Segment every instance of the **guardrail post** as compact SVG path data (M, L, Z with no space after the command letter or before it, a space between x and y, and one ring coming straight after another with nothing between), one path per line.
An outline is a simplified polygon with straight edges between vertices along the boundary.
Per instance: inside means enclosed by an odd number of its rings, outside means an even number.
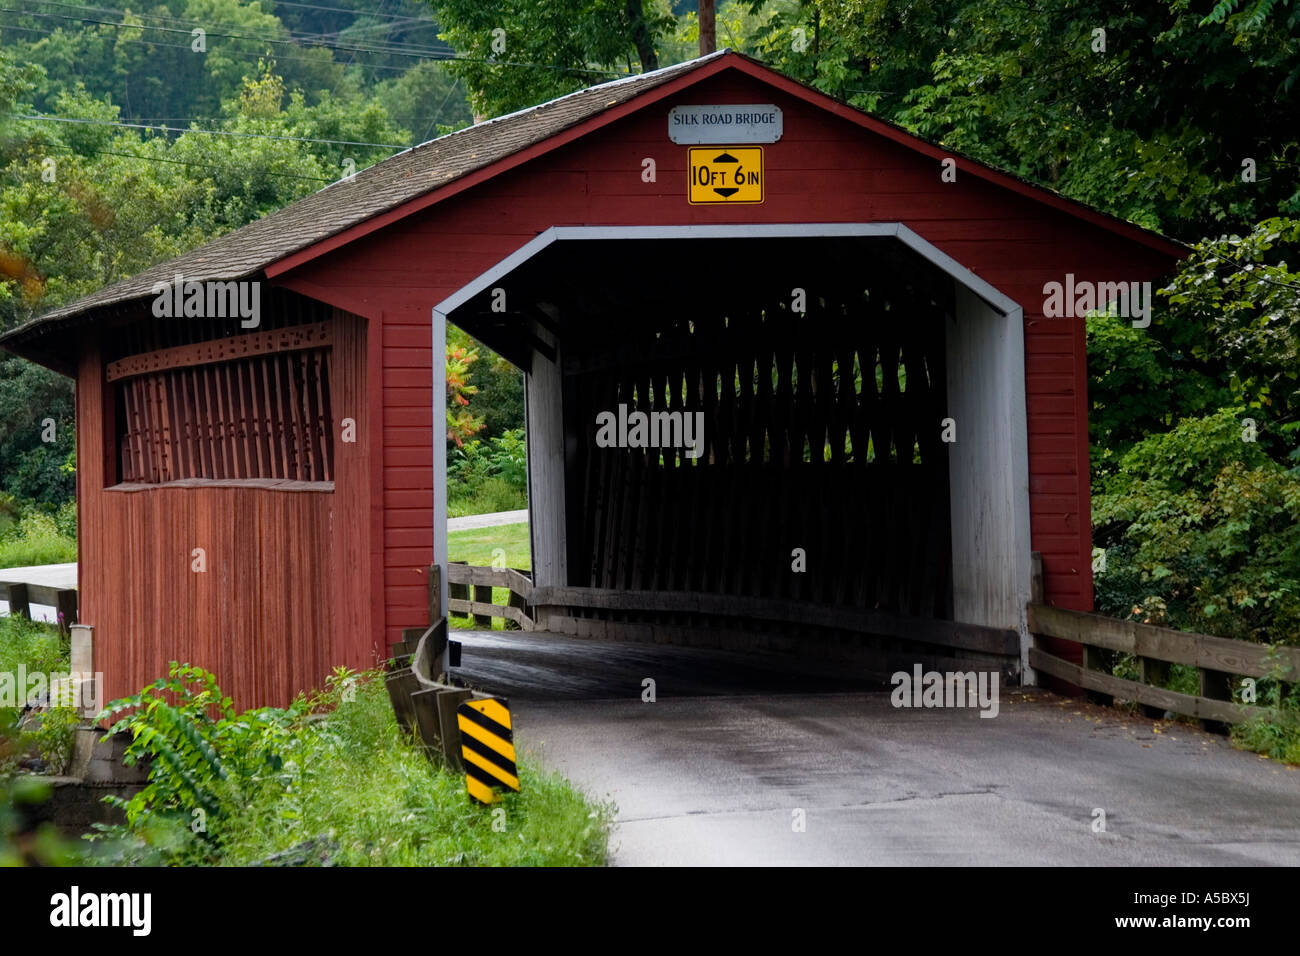
M511 588L509 592L509 606L517 609L527 617L528 611L524 597ZM522 629L521 625L514 621L506 619L504 625L505 629L510 630L518 630Z
M60 630L65 634L70 633L69 628L77 622L78 608L78 592L74 589L57 591L56 600L57 619Z
M1170 666L1168 662L1146 657L1138 657L1139 671L1139 681L1146 685L1162 687L1169 681ZM1142 705L1142 712L1146 717L1154 719L1162 719L1166 711L1163 707L1148 705Z
M472 590L474 602L488 604L493 604L493 587L483 585L474 585ZM492 630L492 616L483 614L473 614L474 625L488 630Z
M1082 644L1082 665L1085 670L1095 671L1109 675L1110 671L1101 658L1099 649L1088 644ZM1093 690L1087 690L1086 694L1088 699L1094 703L1108 707L1113 706L1114 699L1112 695Z
M457 583L453 580L450 580L451 576L449 568L449 602L461 600L466 601L470 600L470 592L469 585L464 583ZM462 561L460 562L449 562L453 564L465 565L467 563ZM455 614L456 617L468 617L468 614ZM448 617L454 616L449 607L448 612Z
M1201 668L1199 674L1200 686L1199 690L1200 696L1211 700L1232 701L1232 674ZM1226 733L1228 729L1227 725L1217 721L1203 719L1200 723L1203 730L1216 733Z
M428 571L428 602L429 614L428 623L432 625L438 622L443 616L443 610L441 604L441 568L437 565L430 565Z
M8 587L8 598L9 612L10 616L20 615L30 619L30 605L28 595L28 586L23 583L10 583Z

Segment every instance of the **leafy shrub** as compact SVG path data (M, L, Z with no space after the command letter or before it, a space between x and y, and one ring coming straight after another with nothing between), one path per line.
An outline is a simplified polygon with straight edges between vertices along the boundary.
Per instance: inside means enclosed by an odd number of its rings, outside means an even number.
M1292 764L1300 764L1300 685L1269 678L1257 682L1257 704L1261 711L1250 720L1232 727L1232 740L1238 746Z
M1097 575L1097 604L1107 614L1226 637L1271 642L1300 643L1300 478L1266 456L1255 443L1243 441L1242 408L1226 408L1206 417L1182 420L1171 431L1138 441L1121 459L1117 473L1103 478L1093 502L1094 541L1106 550L1106 569Z
M40 672L48 674L54 672L67 672L70 666L70 652L68 640L54 625L37 621L32 621L20 616L5 615L0 617L0 673L16 674L20 665L29 673Z
M79 848L74 842L62 836L53 823L44 823L36 827L28 826L24 809L44 803L52 794L51 784L41 778L28 775L6 777L0 777L0 867L17 866L63 866L79 864Z
M523 429L513 429L485 442L477 439L466 441L458 448L453 449L448 462L449 487L449 512L453 515L479 514L526 507L526 472L527 452Z
M523 429L513 429L505 432L500 436L489 440L492 448L490 459L494 474L503 479L511 486L522 489L526 486L527 449Z
M47 768L47 772L56 775L65 772L71 760L76 732L80 719L76 709L69 707L52 707L35 717L35 729L24 731L20 746L34 748Z
M265 779L286 783L285 755L295 744L289 729L302 713L301 702L286 710L265 707L236 714L230 698L222 696L214 675L200 667L172 662L168 677L159 679L135 695L111 702L100 718L129 710L133 712L114 723L109 733L130 732L132 739L125 752L124 763L129 766L146 757L149 761L148 784L131 799L105 798L126 812L127 830L142 831L160 819L176 828L183 824L200 837L192 849L214 854L219 849L221 826Z
M151 759L149 784L136 800L125 802L129 823L124 827L99 826L95 862L121 865L162 863L404 865L598 865L604 861L611 808L592 805L558 776L538 773L525 761L519 766L524 793L505 795L506 829L498 830L492 813L468 801L462 775L438 771L397 727L381 673L358 674L337 668L323 692L298 699L288 710L263 709L235 715L210 674L196 667L172 665L171 676L112 706L137 710L116 725L137 735L127 754ZM196 820L205 820L206 831L193 832Z

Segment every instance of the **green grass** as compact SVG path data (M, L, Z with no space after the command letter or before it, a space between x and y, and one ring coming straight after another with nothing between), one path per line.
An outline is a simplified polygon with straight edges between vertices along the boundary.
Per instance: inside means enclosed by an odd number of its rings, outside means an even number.
M521 523L452 532L448 534L448 560L453 561L463 561L476 566L492 566L494 549L503 549L506 567L527 570L531 568L529 524Z
M1233 727L1231 734L1234 745L1242 749L1249 750L1288 764L1300 765L1300 716L1295 709L1275 708L1268 713Z
M458 517L523 509L527 507L526 495L523 489L497 477L484 479L470 487L453 483L449 488L448 517Z
M77 544L75 538L60 533L53 518L42 514L29 514L0 540L0 568L19 567L73 562L77 560Z
M223 864L250 864L313 839L327 845L333 862L342 865L422 866L457 865L602 865L606 858L610 808L592 803L558 775L544 773L529 761L520 761L521 794L508 794L494 807L479 806L468 799L463 776L438 770L399 733L381 675L373 674L357 687L354 700L342 702L323 719L309 721L296 732L296 748L291 757L297 780L292 787L269 786L249 800L236 817L219 822Z
M39 671L48 674L55 671L68 672L70 665L68 644L54 625L42 622L34 622L20 616L0 615L0 673L16 673L20 664L30 673Z

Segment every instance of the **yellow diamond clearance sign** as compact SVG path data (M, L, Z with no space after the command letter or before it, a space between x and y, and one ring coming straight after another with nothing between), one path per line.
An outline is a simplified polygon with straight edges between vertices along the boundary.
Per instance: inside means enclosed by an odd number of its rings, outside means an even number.
M692 204L763 203L764 198L763 148L759 147L732 147L715 146L689 148L688 200Z

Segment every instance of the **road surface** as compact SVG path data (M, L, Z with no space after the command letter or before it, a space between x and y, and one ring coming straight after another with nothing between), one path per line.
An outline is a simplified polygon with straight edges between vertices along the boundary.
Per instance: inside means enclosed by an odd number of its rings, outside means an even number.
M527 509L518 510L448 518L447 523L448 531L452 532L528 522L530 517Z
M1226 740L1183 724L1151 720L1034 690L1003 692L998 717L981 719L975 710L893 708L889 693L837 671L794 677L756 657L653 645L619 644L516 632L458 632L464 648L460 676L475 686L510 696L519 748L618 809L611 862L620 865L1300 865L1300 771L1233 749ZM656 701L643 702L643 678L655 679Z

